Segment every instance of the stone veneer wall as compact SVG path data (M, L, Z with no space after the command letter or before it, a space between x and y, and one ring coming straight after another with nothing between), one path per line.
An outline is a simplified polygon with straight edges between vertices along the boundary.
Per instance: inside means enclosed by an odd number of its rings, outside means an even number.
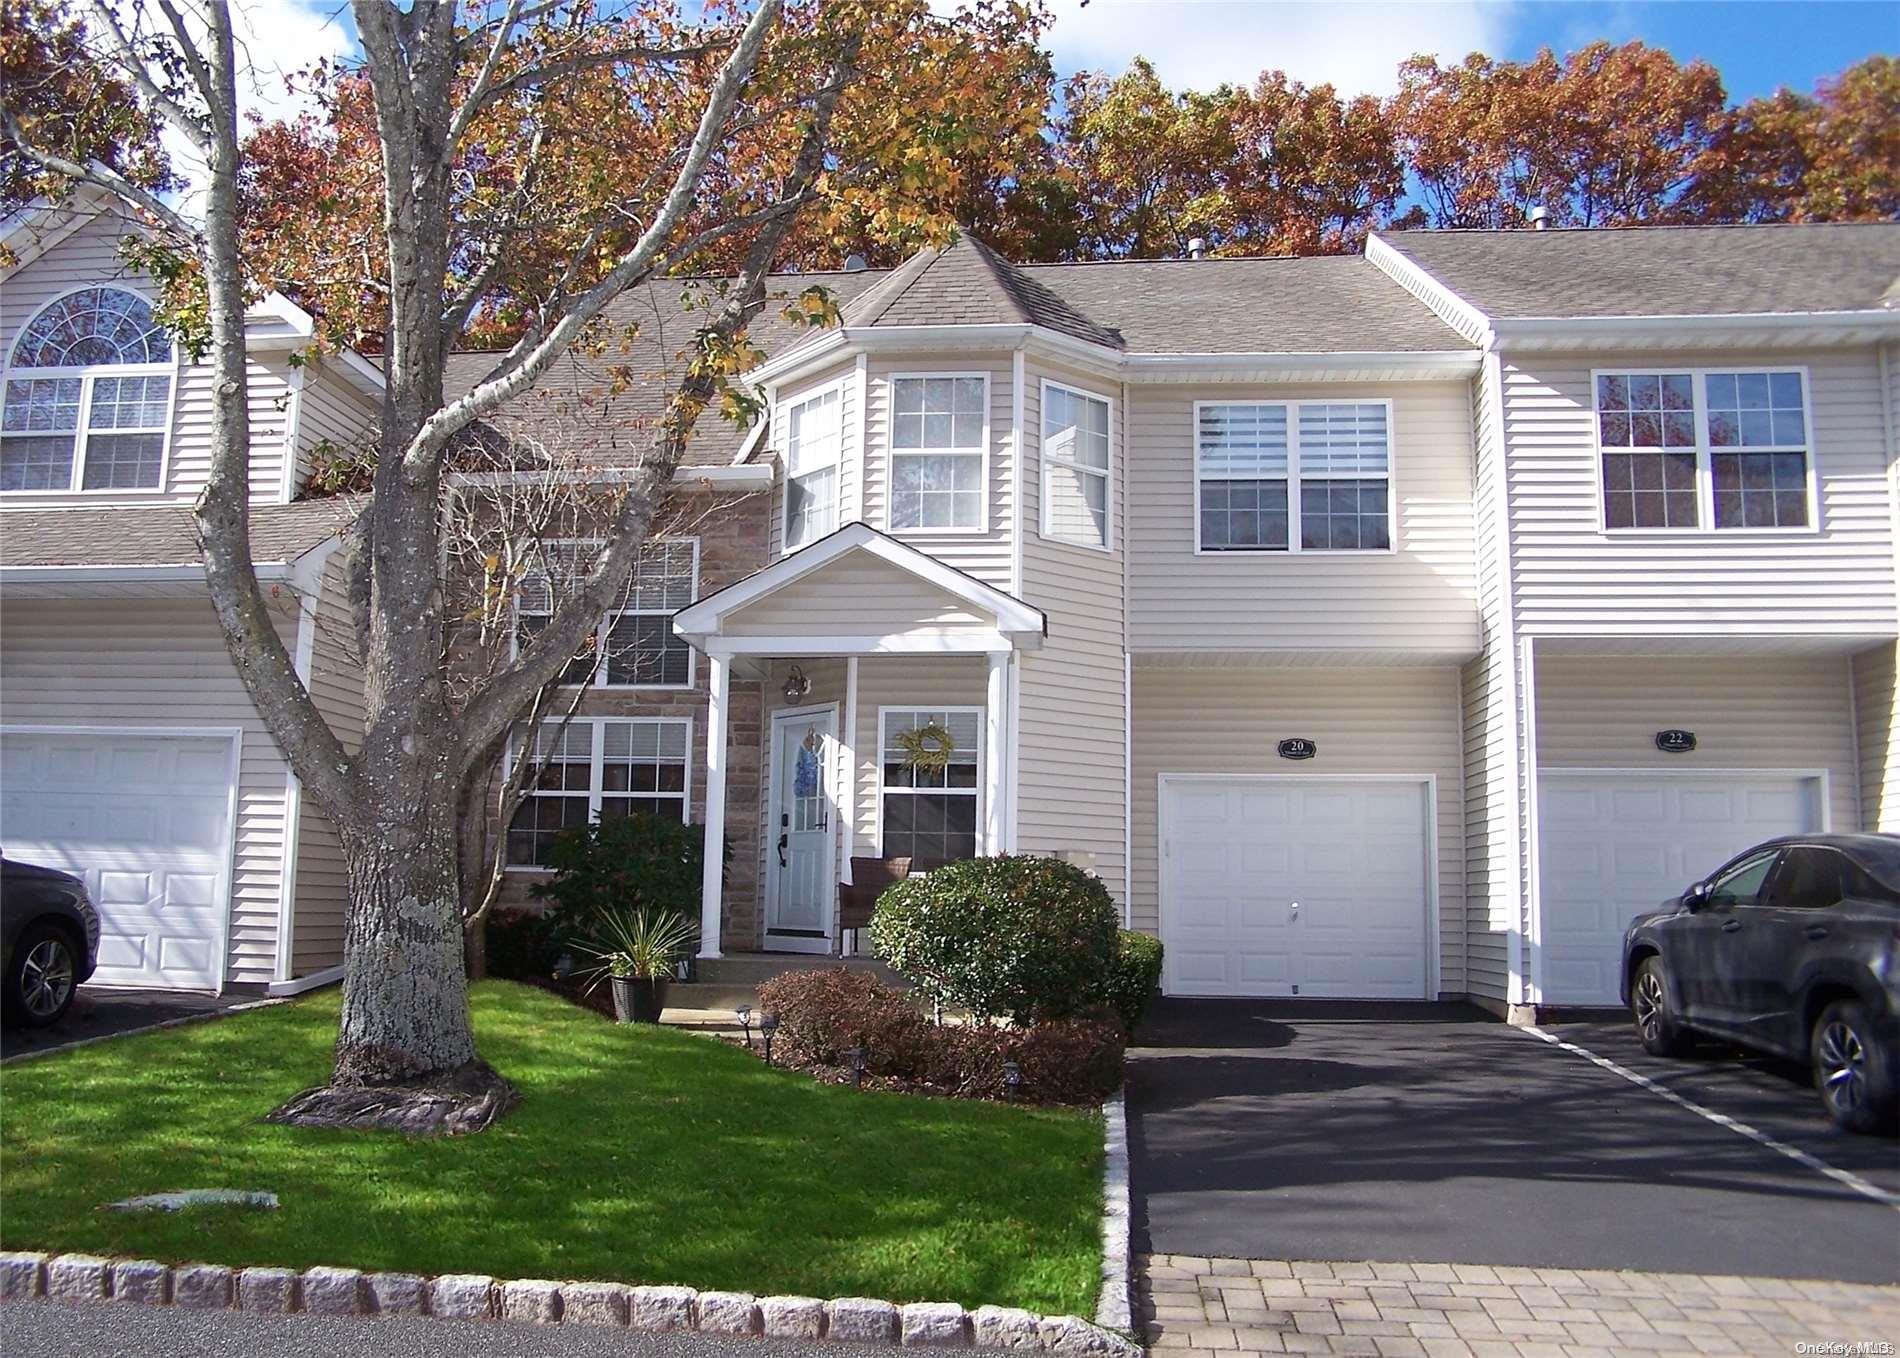
M729 950L757 950L761 942L759 827L761 823L763 684L734 678L729 692L726 827L732 852L727 880L722 947ZM679 534L700 537L700 597L725 587L765 566L769 549L770 495L757 495L684 498L658 517L685 517L691 525ZM702 821L706 781L705 748L708 666L703 655L697 660L694 688L680 691L591 691L582 702L577 715L687 717L693 721L690 815L695 824ZM535 873L509 873L499 908L531 905ZM499 796L498 785L491 793L491 805ZM500 830L491 818L491 833Z

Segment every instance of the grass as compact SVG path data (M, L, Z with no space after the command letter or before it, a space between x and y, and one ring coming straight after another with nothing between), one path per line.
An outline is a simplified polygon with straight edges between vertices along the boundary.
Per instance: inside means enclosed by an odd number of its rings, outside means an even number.
M620 1027L542 991L495 980L473 989L479 1048L524 1094L521 1107L477 1137L414 1141L391 1134L282 1129L259 1118L294 1092L326 1079L339 1006L335 992L202 1024L92 1046L0 1071L0 1245L242 1264L671 1283L772 1293L1011 1304L1051 1313L1092 1314L1099 1261L1101 1131L1099 1115L824 1087L706 1038L674 1031ZM176 1214L106 1213L101 1205L141 1193L208 1187L272 1190L280 1211L202 1208Z

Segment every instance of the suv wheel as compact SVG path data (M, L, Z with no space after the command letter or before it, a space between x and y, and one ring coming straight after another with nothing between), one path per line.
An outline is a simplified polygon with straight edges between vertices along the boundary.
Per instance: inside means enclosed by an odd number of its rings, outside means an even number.
M70 935L54 924L43 923L30 925L18 939L3 985L6 1016L28 1027L46 1027L61 1018L71 1003L76 988L77 960Z
M1693 1045L1693 1038L1677 1023L1661 957L1649 956L1639 964L1631 989L1631 1008L1640 1040L1645 1050L1654 1055L1670 1057L1686 1054Z
M1878 1131L1892 1120L1900 1099L1896 1086L1895 1055L1878 1044L1864 1006L1855 1001L1838 1001L1828 1005L1816 1021L1810 1042L1816 1088L1831 1120L1843 1129L1860 1133Z

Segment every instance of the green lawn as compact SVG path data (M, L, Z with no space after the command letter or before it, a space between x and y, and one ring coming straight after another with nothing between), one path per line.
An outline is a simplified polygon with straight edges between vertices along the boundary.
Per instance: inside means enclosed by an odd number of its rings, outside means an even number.
M614 1280L779 1293L1010 1304L1047 1312L1092 1314L1099 1260L1101 1129L1097 1114L843 1090L775 1069L703 1036L618 1026L536 989L490 981L473 990L479 1048L524 1094L520 1108L478 1137L430 1140L273 1127L259 1117L291 1094L326 1078L339 1007L336 992L203 1024L105 1043L0 1071L0 1242L9 1248L80 1250L174 1260ZM201 1187L274 1190L282 1202L277 1212L219 1208L155 1215L101 1212L101 1205L136 1194Z

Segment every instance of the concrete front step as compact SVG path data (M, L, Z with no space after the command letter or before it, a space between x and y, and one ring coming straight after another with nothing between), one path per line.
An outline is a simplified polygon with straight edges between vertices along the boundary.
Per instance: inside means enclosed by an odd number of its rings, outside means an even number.
M907 990L910 984L890 968L872 957L842 957L820 954L734 954L718 959L701 959L696 963L697 981L690 983L673 982L668 991L667 1009L731 1012L742 1004L759 1011L758 986L788 972L842 968L869 972L890 984Z

